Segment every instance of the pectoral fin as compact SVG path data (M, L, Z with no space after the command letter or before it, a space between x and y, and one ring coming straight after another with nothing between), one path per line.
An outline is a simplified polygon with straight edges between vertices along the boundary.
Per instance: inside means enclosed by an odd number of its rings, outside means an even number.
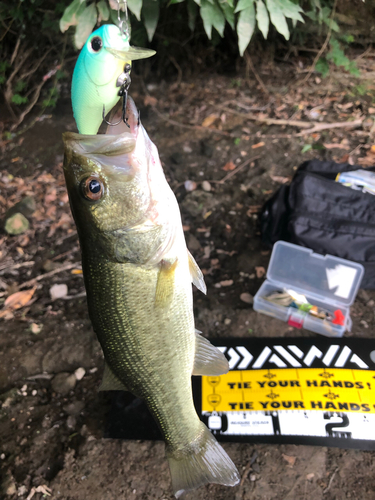
M198 375L215 376L224 374L229 371L229 367L228 362L223 353L219 349L214 346L205 338L200 335L196 329L196 344L194 365L192 375Z
M124 391L128 391L127 387L123 384L120 380L112 371L109 367L107 363L105 361L105 364L102 382L99 388L99 391L120 390Z
M175 271L178 263L178 259L176 259L172 262L165 260L161 260L160 264L160 268L158 276L155 297L155 307L166 308L171 304L173 298L175 281Z
M188 251L189 264L189 268L192 279L192 283L203 293L206 294L207 292L206 283L205 285L203 274L190 252Z

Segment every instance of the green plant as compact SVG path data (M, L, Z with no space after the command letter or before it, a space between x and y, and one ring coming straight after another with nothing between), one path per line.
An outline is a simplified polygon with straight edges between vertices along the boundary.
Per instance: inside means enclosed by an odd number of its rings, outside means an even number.
M237 33L239 53L243 55L250 41L257 26L266 39L271 25L288 40L290 35L289 19L294 26L297 21L304 22L302 16L303 10L299 3L291 0L168 0L168 6L185 1L187 9L189 27L193 31L195 27L196 18L199 11L207 37L212 40L213 28L223 38L226 22ZM73 0L65 10L60 22L60 28L63 33L72 26L76 27L74 41L77 48L81 48L96 24L108 21L117 22L117 0L103 0L91 2L87 0ZM167 0L128 0L128 8L138 21L143 21L150 42L153 37L158 23L160 8L167 4Z
M0 85L2 95L9 112L12 122L9 126L10 130L14 130L41 99L49 99L48 96L56 93L56 76L58 69L61 65L63 57L65 42L59 31L59 19L66 6L67 1L35 0L11 2L0 0Z
M344 35L340 34L340 28L334 18L336 2L334 3L332 8L328 5L322 5L323 0L311 0L312 10L305 13L311 20L319 24L328 27L329 44L329 50L325 56L321 56L316 63L315 68L324 77L328 75L330 67L330 63L333 63L335 66L342 67L347 71L354 76L359 76L360 73L358 68L356 62L351 60L345 55L344 48L354 41L354 37L351 35Z
M333 36L330 40L330 49L325 57L320 58L316 66L316 70L322 73L323 78L328 74L329 70L329 61L339 67L343 67L347 71L354 76L359 76L360 74L359 70L355 61L350 60L345 54L342 45L338 39Z

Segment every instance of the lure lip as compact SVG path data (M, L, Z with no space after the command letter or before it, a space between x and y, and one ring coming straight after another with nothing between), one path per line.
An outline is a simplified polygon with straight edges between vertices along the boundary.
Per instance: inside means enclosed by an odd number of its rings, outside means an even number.
M131 46L126 50L122 50L114 49L106 46L106 50L117 58L121 60L129 62L130 61L148 58L156 54L156 51L150 49Z

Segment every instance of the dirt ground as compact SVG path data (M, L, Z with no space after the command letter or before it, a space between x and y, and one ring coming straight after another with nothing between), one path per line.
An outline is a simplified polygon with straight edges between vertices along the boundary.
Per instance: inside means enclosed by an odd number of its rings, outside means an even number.
M102 352L91 327L87 312L76 231L71 217L62 172L62 131L75 129L69 102L63 100L50 117L45 116L24 134L4 143L0 164L0 207L3 213L26 195L35 196L36 209L30 217L30 229L18 236L0 235L0 300L19 290L33 290L32 303L4 315L0 320L0 433L1 499L128 500L173 500L163 442L125 441L104 439L105 420L110 408L111 394L97 392L103 368ZM188 246L204 273L208 289L207 297L194 290L195 325L209 337L312 336L310 332L296 330L281 322L256 313L242 294L254 295L263 281L271 252L261 244L258 217L261 206L281 184L290 180L297 166L306 159L315 158L359 162L364 166L375 164L372 152L375 97L373 80L374 58L359 59L363 79L354 80L339 72L323 82L314 74L305 84L297 83L296 70L304 67L304 60L299 60L260 67L259 72L269 93L263 92L252 74L249 83L242 77L203 75L190 81L144 83L135 77L130 91L140 109L143 124L158 148L166 175L179 201ZM308 500L375 499L375 457L374 452L289 445L223 444L243 476L239 486L231 488L208 485L186 496L186 500L281 500ZM353 329L347 336L372 337L375 326L374 309L375 293L361 290L352 309ZM285 126L281 120L327 123L344 122L360 118L364 120L357 129L338 128L301 134L303 125ZM68 286L64 298L51 300L50 289L55 284ZM284 456L295 457L294 466ZM277 123L266 123L270 117Z

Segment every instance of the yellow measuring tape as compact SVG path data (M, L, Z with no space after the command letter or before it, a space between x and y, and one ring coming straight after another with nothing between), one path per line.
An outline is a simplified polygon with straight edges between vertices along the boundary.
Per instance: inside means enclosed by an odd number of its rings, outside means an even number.
M230 371L227 375L212 377L202 377L202 412L272 411L291 410L307 410L375 413L375 371L369 371L350 369L294 368L290 369L249 370Z

